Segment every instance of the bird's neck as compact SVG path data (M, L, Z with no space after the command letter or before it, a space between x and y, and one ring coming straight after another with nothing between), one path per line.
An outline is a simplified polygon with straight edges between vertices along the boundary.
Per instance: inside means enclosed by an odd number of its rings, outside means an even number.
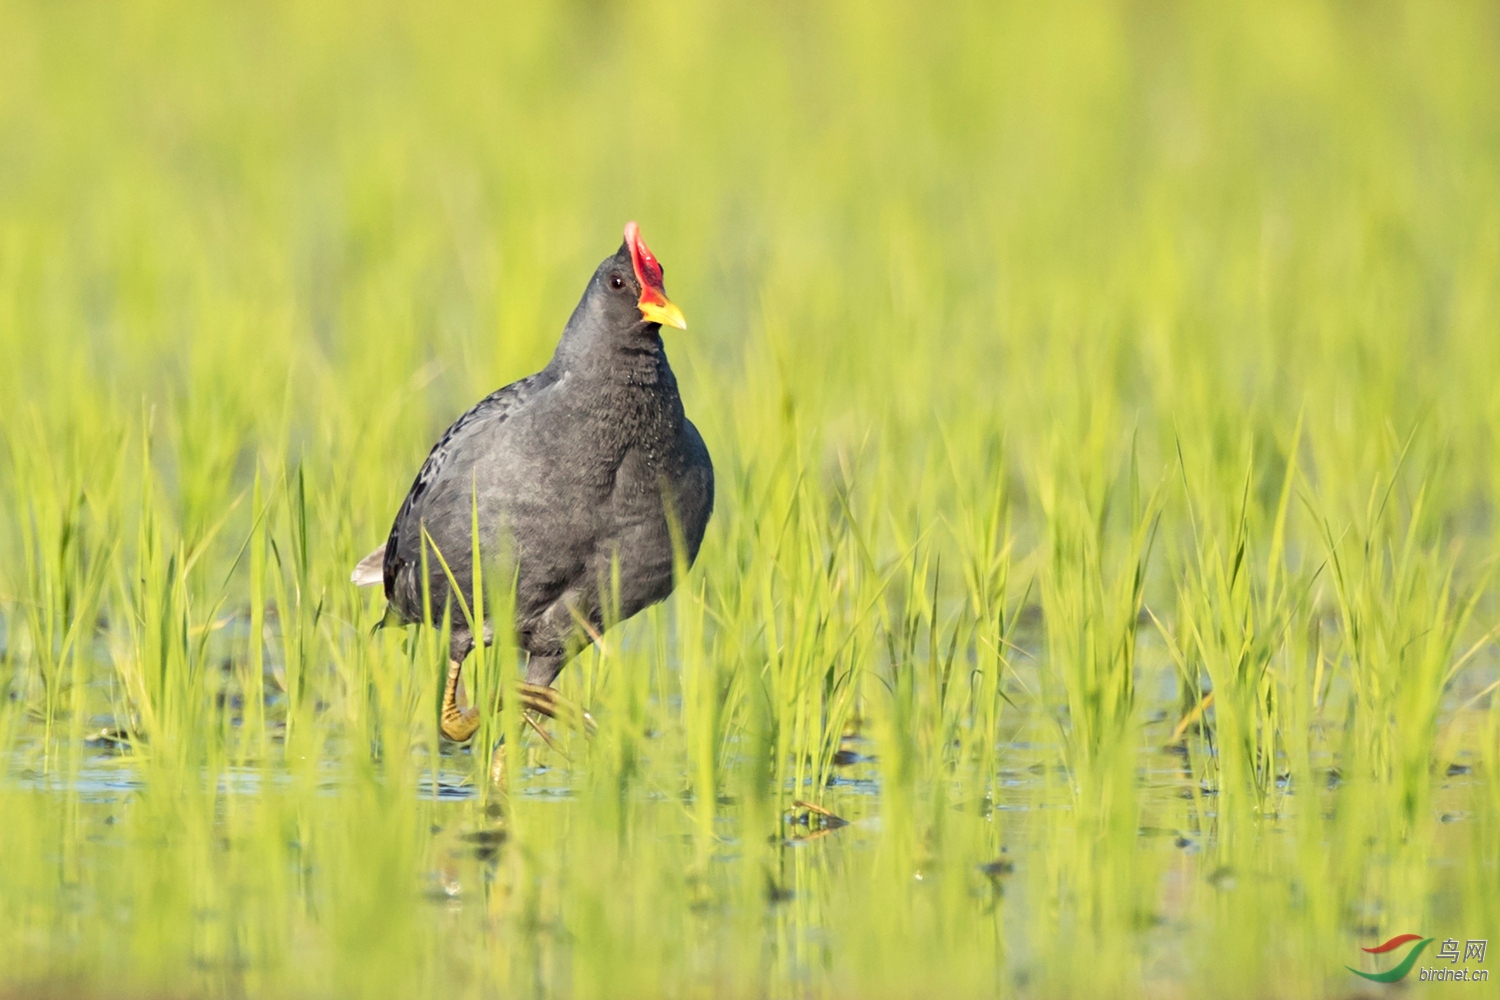
M649 393L668 392L675 395L676 383L658 333L643 333L638 336L619 340L570 342L566 337L559 345L548 367L558 376L566 374L605 393L640 391Z
M664 453L669 442L677 440L685 416L676 381L660 345L653 351L616 351L607 357L593 351L580 356L556 356L551 366L570 407L577 418L577 430L588 439L590 447L597 452L615 455L618 461L629 450L643 448L650 454Z

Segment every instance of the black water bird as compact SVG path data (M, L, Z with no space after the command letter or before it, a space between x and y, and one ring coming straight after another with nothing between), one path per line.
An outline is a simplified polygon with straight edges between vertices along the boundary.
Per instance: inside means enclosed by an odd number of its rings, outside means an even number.
M433 447L399 509L385 544L360 561L351 578L358 586L384 585L388 624L421 623L426 599L435 618L451 613L451 657L440 720L442 734L455 741L468 740L478 727L478 710L467 705L461 677L464 659L475 646L474 630L462 611L473 596L474 524L478 521L481 558L507 557L516 582L514 631L528 659L522 704L555 716L560 702L550 686L568 658L601 634L608 620L623 620L667 597L674 587L675 543L689 566L695 560L713 507L715 478L704 440L687 416L660 337L663 325L686 328L681 311L666 297L661 267L631 222L620 249L597 267L546 368L488 395L454 422Z

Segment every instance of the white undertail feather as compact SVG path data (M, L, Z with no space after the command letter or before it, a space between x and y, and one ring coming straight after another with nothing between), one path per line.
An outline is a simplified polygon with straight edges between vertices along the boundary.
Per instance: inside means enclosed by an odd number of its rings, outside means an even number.
M381 546L362 559L356 566L351 574L351 580L357 587L366 587L384 584L384 563L386 547L383 543Z

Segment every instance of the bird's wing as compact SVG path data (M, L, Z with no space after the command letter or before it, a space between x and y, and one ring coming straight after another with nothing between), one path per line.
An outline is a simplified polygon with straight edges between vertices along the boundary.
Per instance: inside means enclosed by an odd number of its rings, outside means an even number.
M455 442L467 428L480 421L502 421L556 380L555 376L544 370L499 389L483 399L454 422L433 447L418 473L398 512L384 548L381 578L385 585L387 596L391 595L393 582L405 562L398 553L398 543L404 524L432 485L442 474L453 453Z

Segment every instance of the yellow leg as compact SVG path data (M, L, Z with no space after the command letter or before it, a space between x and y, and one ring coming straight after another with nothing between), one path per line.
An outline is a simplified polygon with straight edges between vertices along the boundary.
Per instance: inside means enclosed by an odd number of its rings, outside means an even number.
M451 659L448 671L440 717L440 729L444 737L455 742L464 742L472 738L479 725L479 716L477 708L468 705L461 677L463 662L459 659Z

